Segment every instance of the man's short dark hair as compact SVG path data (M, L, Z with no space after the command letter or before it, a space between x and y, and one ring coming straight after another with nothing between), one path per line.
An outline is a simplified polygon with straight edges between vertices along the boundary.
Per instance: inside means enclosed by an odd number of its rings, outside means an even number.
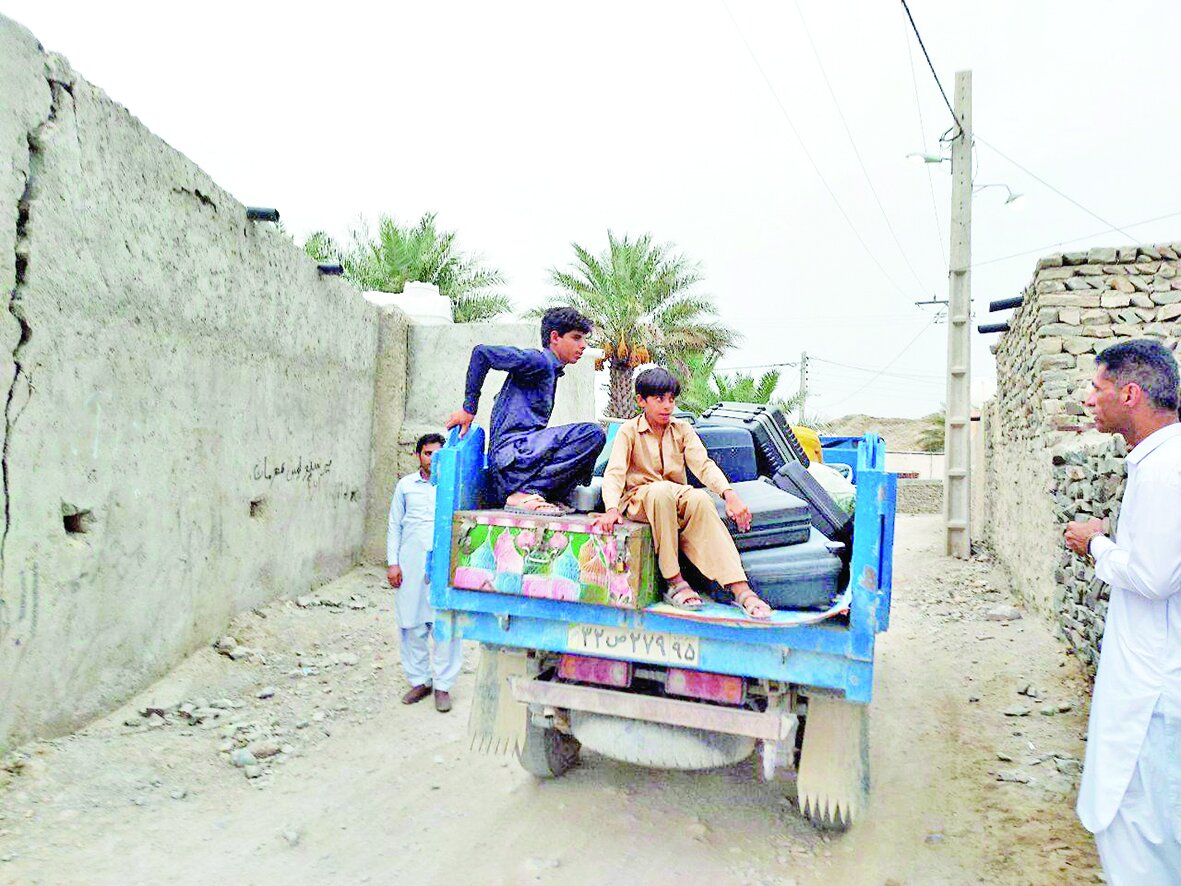
M550 332L556 332L561 337L572 331L579 331L589 335L593 329L593 324L582 314L572 307L565 306L548 309L544 314L541 321L541 339L543 349L550 345Z
M1178 410L1181 397L1178 364L1172 352L1158 341L1139 339L1110 346L1099 353L1096 358L1096 363L1104 368L1107 374L1120 386L1134 382L1143 390L1153 407L1160 410Z
M418 438L415 449L415 454L420 454L428 445L437 443L441 446L446 444L445 438L439 433L427 433Z
M640 397L644 398L669 394L675 397L681 393L681 384L677 377L666 369L659 367L653 367L642 371L636 376L635 383L636 394Z

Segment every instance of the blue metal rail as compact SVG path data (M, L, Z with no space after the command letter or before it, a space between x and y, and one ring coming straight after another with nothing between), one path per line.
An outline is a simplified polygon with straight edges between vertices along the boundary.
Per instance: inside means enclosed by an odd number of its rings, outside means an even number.
M885 444L877 435L845 439L824 453L826 460L849 461L857 473L857 497L851 570L851 600L848 616L810 625L786 627L740 627L703 623L645 611L456 589L449 585L452 518L455 511L478 507L485 480L484 431L474 426L462 440L455 436L435 455L432 473L437 490L433 564L430 579L432 604L440 613L435 625L436 636L444 640L455 634L486 644L561 652L569 651L569 628L574 625L602 626L698 637L700 652L696 662L678 664L706 671L781 681L843 692L849 701L869 704L872 694L875 635L888 627L891 595L896 478L885 472Z

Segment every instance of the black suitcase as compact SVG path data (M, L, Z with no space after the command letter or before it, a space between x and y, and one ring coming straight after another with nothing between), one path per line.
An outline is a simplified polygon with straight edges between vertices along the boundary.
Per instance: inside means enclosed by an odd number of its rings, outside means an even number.
M734 491L752 512L752 526L747 532L739 532L732 522L726 517L724 500L711 493L718 511L730 531L738 551L743 551L778 546L797 544L808 540L811 528L811 514L806 502L762 480L731 483Z
M827 609L835 599L843 581L847 580L843 560L834 550L843 547L827 539L815 529L810 529L808 540L799 544L744 551L739 554L751 588L773 609L786 610ZM706 579L682 552L680 559L684 577L695 589L719 602L728 603L733 600L732 594L717 583Z
M846 539L851 529L852 516L839 506L803 465L797 462L792 462L787 464L776 473L772 479L775 486L806 501L811 508L812 516L811 525L830 539Z
M695 428L710 457L719 467L731 483L754 480L758 479L758 463L756 450L750 432L743 428L715 426ZM704 485L687 469L688 481L691 485L699 487Z
M758 449L760 471L770 478L788 462L799 461L806 466L809 462L806 454L786 422L786 418L780 409L759 404L719 403L704 412L698 426L726 426L748 428Z
M752 589L773 609L827 609L836 597L843 561L831 550L833 544L814 528L806 542L790 546L747 551L740 555Z
M805 450L792 429L787 415L781 407L768 404L757 404L727 401L723 401L710 408L739 414L768 415L775 427L795 458L806 466L810 464L810 460Z

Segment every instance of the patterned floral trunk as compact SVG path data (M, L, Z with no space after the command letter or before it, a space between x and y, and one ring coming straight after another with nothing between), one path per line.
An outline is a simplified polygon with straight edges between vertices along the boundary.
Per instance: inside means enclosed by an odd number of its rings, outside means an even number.
M450 568L453 588L483 591L638 609L657 603L656 566L650 526L626 521L608 535L593 534L589 516L543 517L496 511L461 511L454 514Z

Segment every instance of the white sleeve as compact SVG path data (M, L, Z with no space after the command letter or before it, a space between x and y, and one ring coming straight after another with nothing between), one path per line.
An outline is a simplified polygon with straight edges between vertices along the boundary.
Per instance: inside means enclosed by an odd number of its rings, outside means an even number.
M387 566L399 565L399 555L402 525L405 514L405 491L403 485L400 480L395 488L390 510L387 537Z
M1095 560L1095 572L1100 579L1111 585L1153 600L1161 600L1181 592L1181 469L1171 476L1144 488L1145 500L1142 505L1151 512L1142 520L1138 520L1136 545L1134 549L1117 543L1104 536L1096 536L1091 543L1090 550Z

